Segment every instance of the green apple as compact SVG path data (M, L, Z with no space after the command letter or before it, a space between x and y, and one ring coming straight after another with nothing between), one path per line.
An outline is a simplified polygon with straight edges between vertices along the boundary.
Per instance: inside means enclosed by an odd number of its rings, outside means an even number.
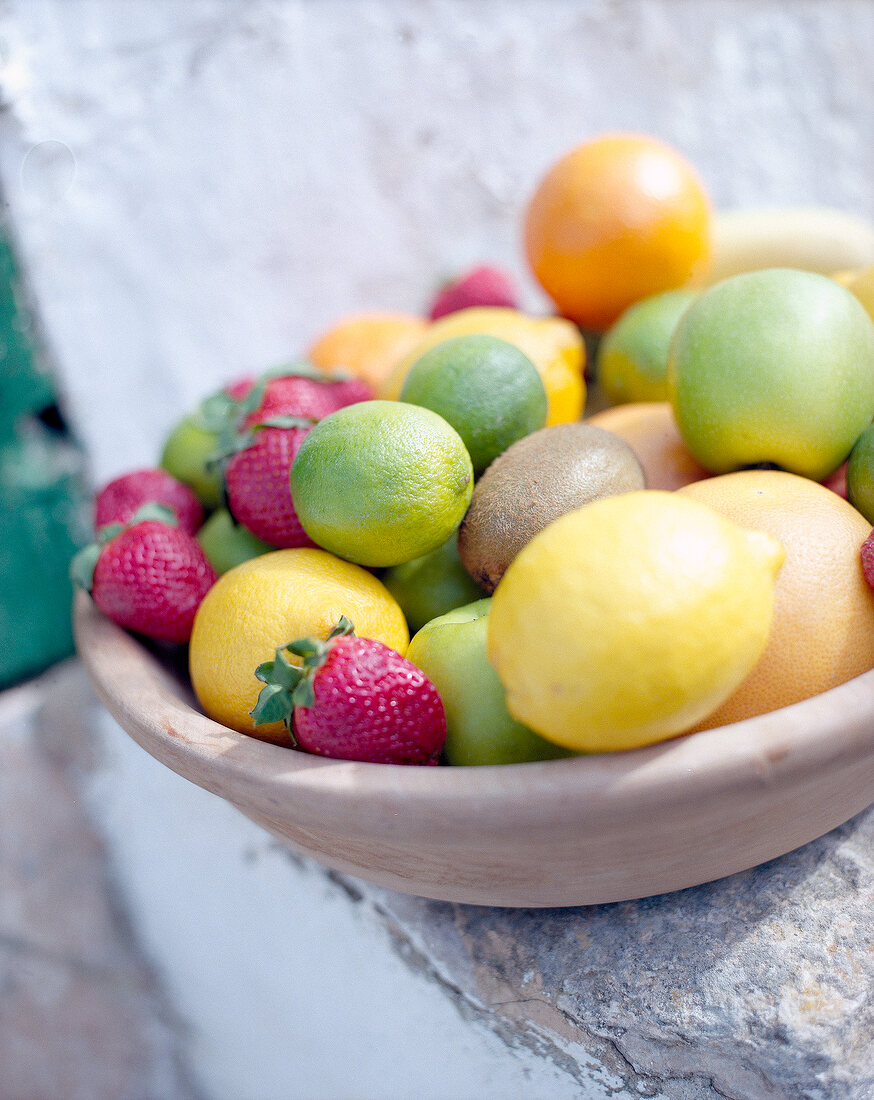
M274 549L235 521L227 509L219 508L207 519L198 532L197 538L216 572L221 575L237 565Z
M207 509L211 510L219 507L222 500L222 486L220 471L210 462L219 447L219 433L205 426L200 416L195 413L186 416L176 424L165 442L160 459L160 466L179 480L189 485Z
M433 618L481 598L485 594L464 568L458 554L457 535L454 531L449 539L438 548L423 556L388 568L382 576L382 581L400 605L412 634L416 632Z
M491 598L484 598L435 618L415 634L405 656L429 677L438 689L446 711L447 729L445 756L451 765L481 765L516 763L564 757L574 754L548 742L513 719L506 709L504 688L486 656L486 634Z
M604 335L597 348L595 376L610 405L632 402L667 401L667 368L670 343L679 320L698 295L697 291L678 289L661 293L639 301L627 309Z
M709 288L685 311L672 340L668 368L668 390L677 423L687 447L704 467L716 474L766 463L822 482L846 460L855 442L874 417L874 323L854 295L827 276L794 269L775 268L733 276Z

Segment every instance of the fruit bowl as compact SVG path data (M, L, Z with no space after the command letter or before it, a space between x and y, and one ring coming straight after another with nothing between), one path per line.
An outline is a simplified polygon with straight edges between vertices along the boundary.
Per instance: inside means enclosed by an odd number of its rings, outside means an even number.
M481 767L406 767L327 760L255 740L207 719L198 709L185 676L165 656L107 620L81 592L73 609L78 653L104 706L138 745L178 774L223 798L290 847L333 869L403 892L448 901L498 906L549 907L604 903L644 897L700 884L755 866L807 843L842 823L874 802L874 670L807 701L759 717L630 752L516 765Z

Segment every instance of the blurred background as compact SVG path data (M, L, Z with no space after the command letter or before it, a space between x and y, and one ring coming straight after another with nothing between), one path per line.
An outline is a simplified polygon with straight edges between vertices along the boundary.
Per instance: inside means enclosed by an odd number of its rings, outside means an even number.
M356 890L285 853L219 801L175 778L133 746L95 704L70 653L66 561L84 537L90 488L128 470L154 464L173 424L228 379L299 356L328 325L361 310L423 311L445 278L479 262L496 262L515 274L530 310L549 310L526 268L521 243L522 211L539 179L558 157L589 137L616 129L647 133L670 142L696 166L717 207L822 204L874 219L873 8L862 0L476 0L149 0L5 0L0 6L0 190L2 197L0 380L0 603L3 741L0 745L0 1056L2 1097L203 1097L606 1096L617 1082L579 1081L557 1058L516 1046L440 981L440 959L417 941L415 913L399 932L378 893Z

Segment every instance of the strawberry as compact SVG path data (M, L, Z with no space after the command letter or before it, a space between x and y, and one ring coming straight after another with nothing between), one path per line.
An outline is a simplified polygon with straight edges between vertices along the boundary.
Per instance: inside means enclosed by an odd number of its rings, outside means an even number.
M493 265L482 265L473 268L446 283L438 292L430 308L429 315L431 321L462 309L479 306L519 308L519 297L514 281L508 273Z
M297 749L332 758L378 763L436 765L447 735L444 707L435 685L412 663L380 641L354 636L352 623L343 616L325 642L304 638L277 649L275 659L259 666L255 674L265 685L251 714L257 726L283 720ZM302 658L302 665L291 664L286 653Z
M363 381L342 375L326 375L303 363L296 363L265 374L237 405L237 436L229 443L226 435L224 480L228 506L235 520L263 541L277 548L310 547L316 546L301 527L292 501L289 480L290 468L304 437L315 422L345 405L372 398L372 390Z
M307 362L300 361L266 371L245 393L238 389L236 413L237 427L249 426L277 416L289 416L317 421L348 404L371 399L375 396L371 387L363 380L343 372L324 373Z
M265 543L278 548L309 547L315 546L300 524L292 499L290 485L290 469L303 440L312 426L312 421L279 418L253 427L249 433L241 437L240 448L227 459L224 473L225 489L229 510L236 521Z
M874 529L861 544L860 554L863 571L866 580L870 587L874 588Z
M202 504L191 488L161 468L149 468L129 472L107 483L95 497L94 522L97 530L108 524L127 524L142 505L153 502L169 507L175 513L180 527L191 534L195 534L203 522L204 514Z
M97 540L74 557L71 567L73 580L88 591L101 611L120 626L158 641L184 643L189 640L195 614L204 596L218 577L196 538L177 524L173 512L160 506L146 505L135 514L128 525L110 524L101 528Z

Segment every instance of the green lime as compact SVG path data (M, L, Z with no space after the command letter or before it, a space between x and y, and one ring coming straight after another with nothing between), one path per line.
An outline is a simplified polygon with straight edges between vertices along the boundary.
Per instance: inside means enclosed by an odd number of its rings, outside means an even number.
M391 566L417 558L439 547L457 528L469 504L473 486L473 471L469 454L459 434L442 417L428 409L401 402L373 400L346 406L319 421L306 436L291 467L290 482L295 509L306 532L319 546L347 560L366 566Z
M198 532L197 538L217 573L222 574L239 564L274 549L259 539L244 527L236 523L227 509L219 508L207 519Z
M645 299L628 308L605 334L599 344L596 356L596 376L607 400L613 405L635 402L664 401L668 399L667 368L670 343L678 322L687 308L699 296L693 291L681 289L665 292Z
M382 581L401 606L411 632L417 631L433 618L484 597L483 591L470 576L461 562L458 551L457 537L454 532L440 547L423 556L389 568L382 577Z
M865 518L868 522L874 524L874 424L862 431L850 454L846 469L847 499Z
M203 426L199 415L195 413L186 416L175 426L166 440L160 459L160 466L179 480L187 484L192 488L206 508L210 510L219 507L222 502L222 487L220 471L208 461L217 453L219 442L219 433Z
M486 655L487 625L491 599L483 598L433 619L414 635L406 654L408 659L423 671L436 686L443 702L447 720L446 759L452 765L481 765L518 763L569 756L571 752L547 741L511 717L506 707L504 687Z
M446 340L427 350L411 367L401 391L401 400L436 412L456 429L469 451L475 474L479 475L500 454L518 439L545 426L547 414L547 395L538 371L530 359L516 346L490 335L472 334Z

